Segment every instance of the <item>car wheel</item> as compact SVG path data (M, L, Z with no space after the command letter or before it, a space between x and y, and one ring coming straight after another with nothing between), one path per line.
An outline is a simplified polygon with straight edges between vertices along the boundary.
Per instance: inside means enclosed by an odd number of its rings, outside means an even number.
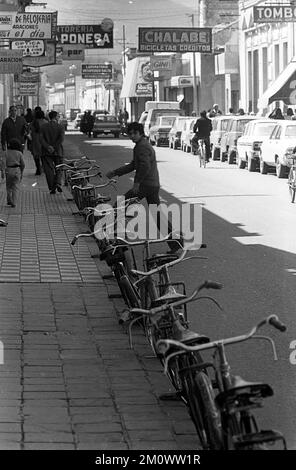
M228 157L228 163L230 164L234 164L236 159L236 153L235 151L231 151Z
M239 169L244 169L246 165L246 162L239 157L237 159L237 164Z
M279 161L278 156L276 159L276 174L278 178L285 178L287 175L287 171L286 166L282 165Z
M213 147L212 155L212 159L215 160L219 160L220 158L220 149L215 147Z
M222 152L220 156L221 162L225 162L227 159L227 152Z
M93 138L97 138L97 134L95 133L93 133Z
M250 158L248 158L248 167L247 167L249 172L255 172L256 170L256 161L254 159Z
M260 160L260 173L264 175L268 173L268 164L267 166L266 162L263 161L261 157Z
M155 145L158 147L160 147L160 142L158 138L155 142Z
M119 138L120 134L118 133L116 133L114 134L115 138Z

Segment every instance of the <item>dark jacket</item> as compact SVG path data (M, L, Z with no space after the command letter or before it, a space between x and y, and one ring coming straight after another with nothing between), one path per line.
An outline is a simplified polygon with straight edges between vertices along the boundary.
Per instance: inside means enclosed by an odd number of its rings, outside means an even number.
M200 117L196 122L193 128L193 132L195 132L198 136L200 138L205 138L209 137L212 130L212 123L210 119L202 117Z
M142 185L156 187L160 187L156 158L154 149L144 136L136 143L136 144L133 150L133 158L132 162L119 168L113 171L115 174L119 176L129 173L135 170L136 172L134 182Z
M63 156L63 148L62 144L64 139L64 127L55 121L51 121L42 125L40 129L40 141L42 149L42 155L49 155L48 148L50 146L54 147L55 152L54 155Z
M6 118L3 122L1 132L1 144L3 149L12 138L17 138L23 145L25 141L25 136L27 127L27 123L25 119L21 116L17 116L15 121L10 117Z

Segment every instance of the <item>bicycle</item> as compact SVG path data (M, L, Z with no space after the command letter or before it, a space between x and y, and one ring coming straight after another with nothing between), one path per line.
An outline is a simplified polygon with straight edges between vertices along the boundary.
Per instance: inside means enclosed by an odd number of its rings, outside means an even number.
M293 203L295 202L296 188L296 156L294 153L292 157L289 158L293 161L291 161L291 166L289 171L288 180L289 191L291 199L292 204Z
M165 358L165 373L168 374L171 362L191 354L200 353L204 351L214 349L214 361L186 366L180 373L188 399L191 415L201 442L203 449L238 450L265 450L267 445L280 441L285 449L287 448L285 439L281 432L273 430L260 430L251 410L262 407L262 400L273 395L273 390L268 384L257 382L248 382L238 376L232 376L230 367L226 354L225 346L246 341L252 338L257 339L268 340L272 346L275 360L277 360L276 348L273 340L266 336L256 335L257 331L265 324L269 324L282 332L286 330L286 326L280 321L276 315L271 315L260 321L248 334L195 345L189 345L183 342L172 339L159 339L157 346ZM208 373L209 368L214 369L214 381L210 380ZM187 303L196 300L196 290L186 301ZM214 394L213 384L218 390L218 395Z

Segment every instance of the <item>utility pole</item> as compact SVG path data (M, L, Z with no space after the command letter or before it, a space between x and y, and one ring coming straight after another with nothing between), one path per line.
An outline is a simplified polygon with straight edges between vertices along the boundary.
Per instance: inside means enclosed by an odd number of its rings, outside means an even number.
M198 110L198 96L197 89L196 70L196 54L197 53L193 52L193 111L197 112ZM194 18L194 14L190 14L192 15L188 15L191 17L192 27L194 27L195 25ZM198 8L197 15L198 20L198 24L197 26L199 26L199 8ZM198 7L199 7L199 0L198 1Z

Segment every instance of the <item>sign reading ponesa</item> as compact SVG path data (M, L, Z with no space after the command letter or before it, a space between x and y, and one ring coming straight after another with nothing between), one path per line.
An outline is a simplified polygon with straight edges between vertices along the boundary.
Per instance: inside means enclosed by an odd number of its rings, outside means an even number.
M100 24L98 25L59 25L57 28L57 38L59 43L63 45L66 44L79 44L84 45L88 48L113 48L113 28L108 31Z
M296 5L294 6L288 4L286 5L282 4L280 5L258 6L253 6L254 18L254 22L258 23L281 22L296 22Z
M175 52L184 53L191 52L212 53L212 28L152 28L154 27L144 28L140 27L139 30L139 44L138 48L139 52L153 53L154 52Z

